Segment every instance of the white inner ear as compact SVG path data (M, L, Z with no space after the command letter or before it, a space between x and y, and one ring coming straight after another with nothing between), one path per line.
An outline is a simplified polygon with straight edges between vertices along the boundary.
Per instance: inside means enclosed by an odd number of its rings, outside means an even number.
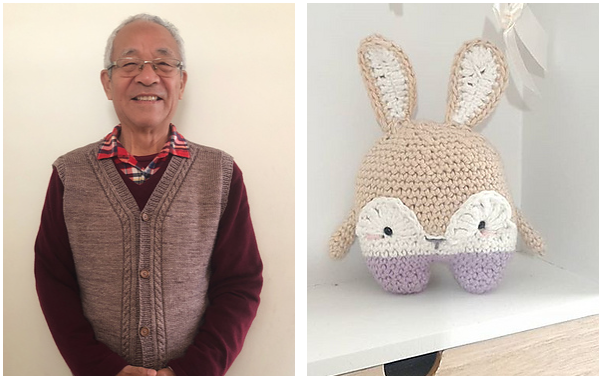
M490 49L484 46L474 46L465 53L460 62L460 76L457 83L458 95L458 103L455 113L451 119L458 124L466 124L485 108L491 99L494 90L494 86L498 78L498 66Z
M380 98L385 116L395 119L405 120L405 114L409 112L408 106L409 102L409 89L407 80L402 67L394 52L383 48L372 48L365 51L365 56L371 68L371 74L375 81L375 84L378 89Z

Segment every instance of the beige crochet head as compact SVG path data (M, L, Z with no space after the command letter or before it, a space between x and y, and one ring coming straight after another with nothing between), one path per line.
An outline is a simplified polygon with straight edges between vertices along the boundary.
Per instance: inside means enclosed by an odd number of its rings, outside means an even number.
M412 116L416 103L416 83L411 64L400 47L380 36L374 35L362 41L358 55L363 78L378 122L384 133L365 157L357 177L355 204L348 217L330 239L330 255L334 258L344 258L355 238L355 229L361 209L376 197L391 197L400 199L415 214L427 237L445 237L448 224L455 213L472 195L484 191L494 191L502 196L515 208L507 184L499 155L484 137L472 129L492 112L502 95L507 83L507 67L502 53L488 41L475 40L465 43L456 55L451 72L448 104L444 123L413 120ZM530 249L542 253L543 243L540 237L526 222L518 209L512 209L512 219Z

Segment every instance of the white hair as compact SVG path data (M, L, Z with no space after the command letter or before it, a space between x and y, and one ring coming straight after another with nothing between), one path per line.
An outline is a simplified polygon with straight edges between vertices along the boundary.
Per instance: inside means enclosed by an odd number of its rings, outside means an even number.
M119 25L112 33L108 39L105 51L104 60L104 66L107 70L112 65L111 56L113 51L114 41L118 32L125 26L133 22L141 20L155 23L162 26L168 30L177 43L178 52L184 68L185 66L184 42L179 33L178 29L171 23L157 16L144 13L141 13L128 18Z

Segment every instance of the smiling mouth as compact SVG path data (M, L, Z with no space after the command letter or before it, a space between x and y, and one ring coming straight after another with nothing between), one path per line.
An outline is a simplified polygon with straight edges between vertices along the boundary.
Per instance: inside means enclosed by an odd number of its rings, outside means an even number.
M133 98L132 99L132 100L139 101L158 101L163 99L157 96L138 96Z

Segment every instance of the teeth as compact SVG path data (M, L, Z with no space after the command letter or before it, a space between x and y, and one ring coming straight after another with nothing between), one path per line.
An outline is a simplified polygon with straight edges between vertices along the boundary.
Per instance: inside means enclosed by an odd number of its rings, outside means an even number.
M156 96L140 96L136 97L136 100L143 101L153 101L158 100L158 97Z

